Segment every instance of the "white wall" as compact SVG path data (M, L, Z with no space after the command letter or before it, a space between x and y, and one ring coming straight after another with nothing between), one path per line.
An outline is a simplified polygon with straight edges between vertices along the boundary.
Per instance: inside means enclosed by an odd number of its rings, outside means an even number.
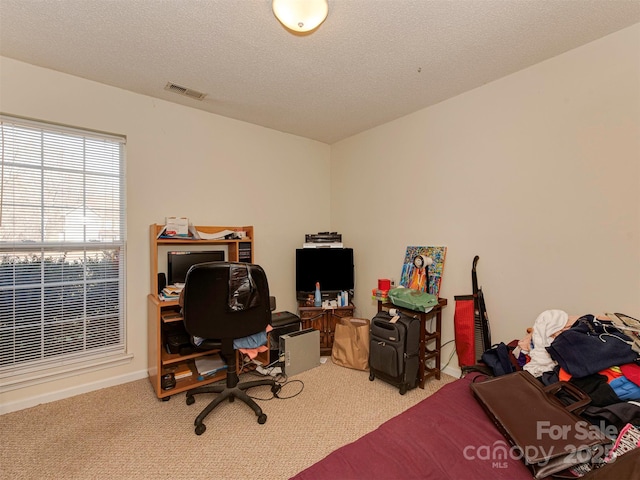
M470 294L472 258L479 254L478 277L485 294L494 342L521 338L540 312L554 307L575 314L618 311L640 318L640 24L619 32L426 109L334 144L331 153L331 225L355 247L358 286L356 296L359 316L371 317L376 310L370 294L380 278L399 278L406 245L444 245L448 247L441 293L450 303L444 310L444 341L453 339L454 295Z
M381 276L398 279L406 245L448 245L442 295L450 300L444 311L444 341L453 339L454 295L471 293L470 269L473 256L479 254L478 275L486 296L494 340L518 338L542 310L559 307L575 314L613 310L640 315L640 28L639 24L477 89L335 144L327 145L161 101L0 57L0 112L127 135L128 226L127 337L134 360L125 366L5 393L0 402L27 405L144 375L146 370L146 295L149 289L148 226L170 215L188 215L196 224L255 225L256 261L265 267L280 310L294 310L294 251L307 233L331 229L342 232L345 243L355 249L357 273L356 315L370 318L376 310L369 293Z
M149 256L148 233L150 223L163 223L165 216L187 216L195 225L253 225L255 230L255 261L263 266L269 278L271 293L277 297L277 309L295 311L295 250L304 240L304 233L329 229L330 149L328 145L199 111L5 58L0 56L0 109L2 113L126 135L128 241L127 246L127 346L134 360L123 366L3 393L0 404L18 404L22 406L146 375L147 325L146 296L149 292Z

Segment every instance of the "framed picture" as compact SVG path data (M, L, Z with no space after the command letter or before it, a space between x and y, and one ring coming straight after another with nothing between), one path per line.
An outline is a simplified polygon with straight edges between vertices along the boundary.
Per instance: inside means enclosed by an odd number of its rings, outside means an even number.
M442 280L447 247L445 246L408 246L406 250L405 258L403 263L400 284L404 287L433 294L439 298L439 294ZM414 259L421 255L431 258L433 263L425 267L417 268L414 264Z

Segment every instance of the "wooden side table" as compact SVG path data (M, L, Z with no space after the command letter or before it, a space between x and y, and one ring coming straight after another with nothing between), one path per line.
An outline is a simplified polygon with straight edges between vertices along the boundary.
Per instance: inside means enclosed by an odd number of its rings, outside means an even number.
M299 302L298 310L302 325L302 329L313 328L320 331L320 352L322 356L330 356L332 352L336 324L343 318L353 317L355 308L353 304L342 307L327 308L310 306L306 306L304 302Z
M420 388L424 389L425 381L433 375L438 381L441 377L441 322L442 308L448 304L447 299L443 298L439 298L438 304L429 312L422 312L400 307L388 302L378 301L378 311L387 310L390 308L394 308L406 314L420 319L420 335L419 352L420 360L418 375L418 380ZM435 316L435 324L433 331L428 331L426 326L427 320ZM426 368L426 360L435 359L435 368Z

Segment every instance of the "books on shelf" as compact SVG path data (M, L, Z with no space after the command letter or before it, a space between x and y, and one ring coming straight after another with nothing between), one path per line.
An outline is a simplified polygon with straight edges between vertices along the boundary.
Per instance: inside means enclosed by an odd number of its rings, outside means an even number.
M179 294L177 295L170 295L163 292L161 292L158 296L161 301L178 301L179 299Z
M156 239L191 240L203 240L214 241L237 240L252 240L247 230L241 230L242 227L235 227L224 229L215 232L203 231L210 228L204 226L202 231L197 229L186 217L166 217L166 223L159 230L156 235Z
M227 368L226 364L218 354L213 354L196 358L195 361L196 368L199 376L204 378L205 377L211 376L222 370Z
M167 367L165 370L166 373L173 373L175 379L178 380L188 378L192 376L193 372L189 364L185 362Z
M175 379L177 380L186 378L191 377L193 373L190 367L187 363L182 363L184 364L179 364L174 372Z
M177 283L175 284L165 286L162 291L169 295L173 294L177 294L179 295L184 288L184 283Z
M179 295L175 296L171 295L170 296L166 295L162 292L161 291L158 295L159 300L162 301L178 301L179 299Z
M164 312L161 315L162 321L166 323L171 322L182 321L183 319L182 313L178 311L172 311L174 310L170 311Z
M178 300L181 292L184 287L184 283L179 283L170 285L163 288L159 295L160 299L165 301Z

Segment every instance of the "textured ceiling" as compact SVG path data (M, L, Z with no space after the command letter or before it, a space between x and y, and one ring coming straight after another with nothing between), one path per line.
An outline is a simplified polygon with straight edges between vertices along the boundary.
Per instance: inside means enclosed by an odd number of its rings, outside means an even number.
M296 37L283 28L272 15L270 0L0 0L0 55L136 92L331 144L349 136L413 112L492 81L636 23L640 22L640 0L329 0L329 16L315 33ZM208 94L202 101L164 90L167 81Z

